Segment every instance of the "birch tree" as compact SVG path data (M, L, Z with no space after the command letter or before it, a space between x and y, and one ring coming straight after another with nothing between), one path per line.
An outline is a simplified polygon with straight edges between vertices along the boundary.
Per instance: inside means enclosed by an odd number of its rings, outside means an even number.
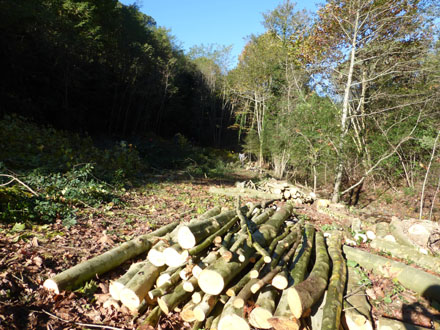
M379 164L393 155L402 144L410 139L417 126L423 118L421 114L424 97L409 89L403 90L398 87L416 78L421 73L420 60L426 50L426 44L422 41L430 39L420 13L420 0L395 0L389 1L367 0L329 0L319 12L313 40L315 47L319 49L316 56L323 59L321 63L331 70L326 71L327 81L332 83L334 98L340 109L339 138L337 145L338 159L335 172L335 178L332 201L337 203L340 199L342 182L346 160L346 147L350 136L362 159L363 171L361 179L349 189L361 185L367 176L372 174ZM388 140L389 147L381 154L372 159L368 145L368 138L365 134L370 130L382 132ZM393 121L402 123L415 118L415 124L402 133L399 141L389 141L390 131L397 126ZM382 125L385 118L387 125Z

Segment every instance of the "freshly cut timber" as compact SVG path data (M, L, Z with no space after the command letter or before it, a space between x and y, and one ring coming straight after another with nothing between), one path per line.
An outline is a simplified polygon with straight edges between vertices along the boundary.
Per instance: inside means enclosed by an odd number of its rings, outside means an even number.
M177 237L177 241L183 249L188 249L193 248L196 244L212 234L217 231L234 217L236 216L236 212L232 210L221 213L214 217L195 222L180 226L178 230Z
M411 241L408 237L403 231L403 226L402 221L395 217L393 217L389 227L391 233L395 238L398 243L402 244L417 250L419 248L418 245Z
M328 252L332 261L332 272L327 292L327 298L323 310L322 323L321 330L338 330L340 326L341 315L343 306L343 297L347 276L345 260L342 254L342 236L340 231L333 231L329 239Z
M237 297L231 297L225 305L222 313L220 317L217 329L220 330L250 330L248 323L245 318L243 308L234 308L234 301Z
M190 300L182 309L182 310L180 313L181 318L185 321L188 322L192 322L196 320L194 314L194 307L197 305L192 301Z
M154 284L161 271L165 270L165 266L157 267L148 262L133 276L133 277L125 286L125 287L120 293L120 298L121 302L131 310L135 310L141 305L142 301L145 297Z
M160 306L156 306L152 311L150 311L147 317L142 323L142 325L147 326L151 326L152 328L156 328L157 325L161 314L162 314L162 310L158 307Z
M358 272L359 270L352 267L347 267L348 272L347 283L347 292L345 297L344 306L343 320L346 326L350 330L372 330L371 314L370 316L371 307L367 300L364 286L361 284L361 278Z
M43 285L46 289L51 290L58 294L62 290L74 288L97 275L102 274L120 265L126 261L149 250L155 242L157 238L167 234L177 227L177 222L165 226L151 233L140 236L91 259L83 262L45 281Z
M109 286L109 293L111 294L112 298L116 300L120 300L120 293L124 288L126 284L130 281L143 266L145 266L146 262L138 262L140 263L135 263L131 265L126 273L116 281L112 281Z
M227 262L221 258L203 270L200 275L198 280L200 288L206 293L216 295L223 291L225 287L248 263L251 256L255 254L255 250L252 246L248 246L246 241L243 246L246 258L245 262L241 262L235 261ZM268 246L276 236L281 226L290 215L293 209L291 205L287 204L273 215L268 221L259 227L258 232L259 238L263 244Z
M249 283L251 279L258 278L259 273L264 263L264 259L261 258L257 261L256 261L252 269L244 276L233 286L229 288L226 292L227 295L231 297L237 295L243 287ZM274 259L274 256L277 252L273 250L278 247L278 243L282 240L289 234L290 230L286 228L284 233L275 238L271 243L268 249L269 252L275 254L271 257ZM278 254L281 252L278 249Z
M176 244L171 247L165 248L162 254L163 254L164 261L167 266L174 267L179 267L183 265L186 261L189 256L189 254L188 250L183 250Z
M392 242L381 239L376 239L371 242L370 246L376 249L389 253L394 257L413 261L417 265L422 267L433 271L440 274L440 259L429 255L422 254L412 247L399 244L399 243Z
M294 267L290 273L293 282L290 284L296 284L301 283L304 279L310 259L313 247L315 231L315 228L311 225L306 225L302 244L294 261ZM299 323L293 316L288 303L288 288L282 291L281 297L274 314L274 316L267 321L277 330L288 329L296 329L299 327Z
M371 306L368 301L366 297L365 288L361 281L361 277L359 273L360 269L351 267L347 267L348 272L347 281L347 291L345 299L350 306L349 307L350 310L356 310L360 314L364 316L371 323ZM345 312L347 314L348 309L346 309Z
M205 294L202 299L202 300L194 309L194 315L196 320L199 321L204 321L209 314L217 303L219 296L213 295Z
M172 292L163 296L158 299L158 304L160 308L165 314L169 314L178 304L185 302L191 297L192 293L188 292L183 289L183 283L180 283ZM194 287L197 287L197 280L194 276L190 280Z
M152 300L165 294L175 285L179 282L180 278L180 268L174 272L168 280L168 281L164 283L160 286L155 289L148 292L148 297Z
M438 277L420 270L396 261L392 260L357 249L344 246L343 250L346 256L347 260L352 260L358 263L364 268L372 271L386 277L392 276L398 280L403 286L414 291L427 298L437 299L440 295L440 277Z
M257 328L268 329L273 326L267 321L273 316L273 314L276 308L276 301L280 294L280 291L270 285L264 287L259 295L257 300L255 304L257 307L253 309L249 315L249 322L252 326Z
M216 238L220 237L226 233L237 221L239 217L234 217L220 229L209 236L201 243L188 250L190 256L191 255L196 255L200 253L204 250L208 248ZM226 235L229 236L223 240L222 245L223 247L227 248L229 243L230 242L232 238L233 232L229 232L230 236Z
M287 293L288 303L294 317L298 319L322 297L327 286L330 267L324 236L323 236L322 232L318 232L315 236L315 242L316 260L313 268L307 279L289 288Z

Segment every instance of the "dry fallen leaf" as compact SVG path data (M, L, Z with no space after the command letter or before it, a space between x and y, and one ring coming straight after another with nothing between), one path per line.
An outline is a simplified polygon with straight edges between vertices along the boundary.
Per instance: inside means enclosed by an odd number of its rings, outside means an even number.
M42 267L41 266L43 263L43 259L41 257L37 256L36 255L33 259L34 265L35 263L38 267Z

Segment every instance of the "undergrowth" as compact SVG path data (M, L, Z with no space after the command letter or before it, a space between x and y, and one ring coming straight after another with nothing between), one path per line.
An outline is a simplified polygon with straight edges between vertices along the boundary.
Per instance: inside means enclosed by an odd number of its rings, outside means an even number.
M188 173L190 177L200 176L211 177L223 176L229 169L226 163L234 161L235 154L213 149L193 147L182 135L176 135L173 141L168 141L155 136L136 140L131 143L124 141L113 142L111 146L106 148L97 148L91 137L58 130L48 126L38 125L31 121L17 116L5 116L0 122L0 222L14 223L27 221L49 223L59 219L67 226L75 225L81 209L96 209L105 204L122 205L122 193L146 175L152 172L180 169Z

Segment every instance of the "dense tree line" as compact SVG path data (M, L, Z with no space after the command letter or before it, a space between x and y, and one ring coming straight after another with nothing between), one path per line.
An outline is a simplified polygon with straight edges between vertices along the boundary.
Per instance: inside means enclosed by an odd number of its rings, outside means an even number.
M115 0L92 1L74 0L53 0L17 1L1 0L0 5L0 48L1 60L0 97L2 101L0 113L17 113L60 128L110 136L138 136L150 132L165 136L172 136L177 133L210 144L220 144L221 134L229 122L227 105L207 79L205 74L193 60L208 54L195 54L194 59L186 56L166 29L158 27L153 18L140 12L135 5L126 6ZM205 60L215 66L211 57Z
M423 181L429 181L432 188L438 187L440 173L438 143L440 126L438 66L440 55L438 47L438 3L434 1L410 0L327 0L314 16L304 11L296 11L294 3L287 0L264 16L265 33L251 37L241 55L238 66L228 74L230 96L236 113L237 125L243 133L245 149L257 160L260 166L269 165L280 178L286 176L313 184L333 183L333 200L337 201L343 196L350 195L355 203L366 179L393 185L403 183L413 189Z

